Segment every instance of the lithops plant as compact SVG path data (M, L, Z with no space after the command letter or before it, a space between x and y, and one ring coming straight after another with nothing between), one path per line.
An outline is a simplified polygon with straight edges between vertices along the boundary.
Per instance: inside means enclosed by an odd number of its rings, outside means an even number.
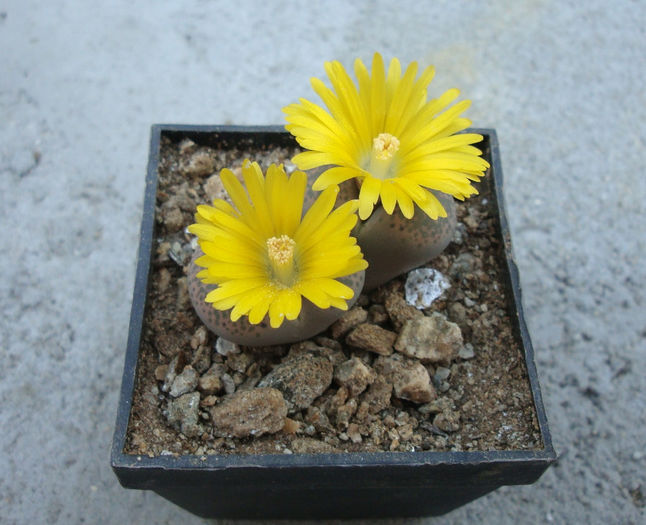
M202 205L197 207L196 224L189 226L189 231L198 236L200 250L189 267L189 295L196 311L206 326L216 334L236 343L252 346L262 346L286 343L308 338L322 331L340 317L357 299L364 283L364 271L367 264L355 239L350 234L357 222L358 200L349 200L334 209L340 187L334 185L321 192L308 210L304 210L304 198L308 189L306 174L297 170L288 177L282 166L270 165L265 176L257 163L245 162L242 168L243 185L229 169L223 169L219 176L233 204L217 198L211 206Z
M423 213L416 213L410 220L403 216L398 209L389 215L381 206L377 207L366 221L361 221L353 233L357 238L366 259L371 264L366 272L364 288L370 290L402 273L418 267L439 255L447 246L454 235L456 224L456 207L452 196L438 192L433 192L447 212L447 216L434 219Z
M471 105L467 99L451 106L460 93L457 89L450 89L436 99L427 100L427 88L434 75L434 67L428 67L417 77L418 63L412 62L403 74L400 63L396 58L391 61L387 73L381 56L377 52L373 58L371 74L359 58L354 63L356 85L339 62L327 62L325 68L332 90L316 77L310 81L328 110L304 99L285 108L287 128L305 150L292 159L299 169L307 170L323 166L327 168L315 181L313 189L318 191L354 178L359 186L359 216L364 223L357 229L356 234L369 264L366 274L367 287L373 287L424 262L442 251L452 237L455 221L453 198L463 199L478 192L470 183L479 180L489 166L475 146L483 137L474 133L460 133L470 126L471 122L459 116Z

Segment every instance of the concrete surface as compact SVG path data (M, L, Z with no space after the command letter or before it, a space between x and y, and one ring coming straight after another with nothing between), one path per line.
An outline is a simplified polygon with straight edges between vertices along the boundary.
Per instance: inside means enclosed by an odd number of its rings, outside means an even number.
M474 103L469 115L478 127L497 127L503 155L507 203L548 415L561 462L532 487L507 487L431 523L644 523L646 490L646 417L645 213L646 3L637 1L408 2L214 2L107 2L10 0L0 3L0 424L0 523L204 523L153 494L121 489L109 467L109 454L129 316L150 124L156 122L267 124L282 123L281 107L301 96L312 97L307 78L323 75L322 61L337 58L349 66L356 55L368 60L373 51L437 66L434 94L455 85Z

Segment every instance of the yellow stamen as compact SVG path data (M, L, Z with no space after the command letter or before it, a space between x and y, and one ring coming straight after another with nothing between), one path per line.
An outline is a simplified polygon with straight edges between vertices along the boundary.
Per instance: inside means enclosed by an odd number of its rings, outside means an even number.
M279 237L270 237L266 242L268 255L274 280L286 286L292 286L295 276L294 265L294 257L295 241L288 236L284 234Z
M390 160L397 151L398 151L400 143L396 137L388 133L381 133L373 139L373 153L376 158L383 161Z
M384 180L392 177L396 169L397 160L395 160L395 155L399 148L400 144L399 140L394 136L388 133L381 133L373 139L373 146L370 155L366 160L364 167L372 176L378 179Z

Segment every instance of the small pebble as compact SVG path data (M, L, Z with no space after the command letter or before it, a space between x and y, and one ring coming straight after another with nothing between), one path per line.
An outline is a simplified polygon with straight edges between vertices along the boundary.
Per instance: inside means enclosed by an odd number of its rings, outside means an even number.
M236 354L240 352L240 347L236 344L221 337L219 337L215 344L215 349L218 354L225 356L232 354Z
M269 433L275 433L283 429L285 425L285 418L287 414L287 406L280 392L272 388L259 388L253 390L237 392L222 399L221 403L210 409L213 425L214 435L221 437L235 437L258 436Z
M187 365L180 374L177 375L173 381L169 392L170 396L175 398L187 393L195 390L198 384L198 373L191 365Z
M259 382L259 387L270 387L281 391L287 403L290 413L310 406L314 400L320 396L331 384L333 376L333 364L326 358L306 353L288 360L275 367L272 371Z
M447 380L451 373L451 369L444 367L438 367L434 375L434 378L438 383Z
M360 306L354 306L330 327L330 333L334 339L339 339L353 328L362 323L365 323L368 317L368 312Z
M390 355L393 351L393 345L397 337L396 333L368 323L363 323L358 326L347 335L346 341L349 345L382 355Z
M472 344L471 343L466 343L459 351L458 353L458 357L462 359L467 360L471 359L475 357L475 352Z
M236 387L234 379L229 374L225 373L221 375L221 380L225 390L226 394L230 395L234 393L236 389Z

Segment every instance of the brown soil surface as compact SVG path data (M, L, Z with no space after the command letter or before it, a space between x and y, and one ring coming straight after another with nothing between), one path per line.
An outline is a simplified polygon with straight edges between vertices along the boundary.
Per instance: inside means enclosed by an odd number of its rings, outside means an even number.
M268 151L234 149L222 150L196 145L189 141L173 142L165 138L161 147L157 210L156 237L135 392L125 449L128 454L229 454L367 451L407 451L514 450L543 448L521 350L510 321L512 300L503 281L505 259L501 243L496 233L498 227L488 176L479 185L480 195L458 204L458 234L443 254L428 264L449 278L452 286L423 313L439 312L459 326L467 350L445 367L426 364L437 397L429 403L419 404L392 396L378 411L368 409L381 401L377 387L353 397L335 382L307 408L288 415L284 430L259 437L234 438L213 436L208 408L219 403L224 391L211 395L200 394L199 434L189 438L167 420L170 398L162 386L167 364L180 353L186 363L195 362L201 325L188 300L185 278L192 237L183 230L192 223L195 205L207 202L218 186L212 175L225 167L238 167L246 157L260 162L264 170L270 162L288 163L295 150L277 147ZM242 347L239 354L224 356L215 351L216 335L206 335L210 364L221 364L237 390L251 388L290 354L300 350L289 345L259 349ZM357 304L370 313L368 321L387 330L399 332L383 305L389 296L402 295L405 275L360 298ZM330 328L310 343L326 349L336 359L358 358L370 369L379 355L351 346L344 336L334 339Z

